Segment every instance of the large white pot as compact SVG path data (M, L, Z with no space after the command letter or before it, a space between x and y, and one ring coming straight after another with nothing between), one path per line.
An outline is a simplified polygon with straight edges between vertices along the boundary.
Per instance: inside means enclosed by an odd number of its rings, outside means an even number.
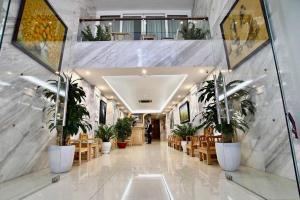
M235 171L239 169L241 158L241 147L240 143L216 143L216 147L217 157L219 164L223 170L228 171Z
M188 152L187 151L187 141L181 141L181 145L184 153Z
M111 150L111 146L112 146L111 142L103 142L102 145L102 153L105 154L109 154Z
M75 146L59 146L53 145L48 148L49 160L51 172L56 173L62 173L70 171L72 167L73 163L75 150Z

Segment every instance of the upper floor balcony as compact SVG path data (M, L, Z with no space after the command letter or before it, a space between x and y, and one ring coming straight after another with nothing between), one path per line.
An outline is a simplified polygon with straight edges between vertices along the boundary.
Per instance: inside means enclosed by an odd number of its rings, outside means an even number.
M211 40L208 18L204 17L193 18L185 17L154 17L156 16L146 17L131 16L123 17L107 17L103 16L99 19L80 19L80 23L78 37L78 41L75 48L75 58L72 66L75 68L115 68L138 67L181 67L204 66L209 66L213 65L213 60Z
M194 17L194 18L175 16L170 16L166 17L154 16L143 17L137 16L116 17L112 16L102 16L98 19L80 19L80 23L78 37L78 41L106 41L113 40L111 41L132 40L203 40L210 39L210 33L208 19L207 17Z

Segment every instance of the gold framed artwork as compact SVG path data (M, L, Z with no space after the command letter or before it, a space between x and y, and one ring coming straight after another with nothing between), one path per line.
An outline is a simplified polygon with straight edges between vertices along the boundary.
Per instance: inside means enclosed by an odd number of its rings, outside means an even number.
M12 42L14 46L15 46L21 50L26 54L49 70L53 72L58 73L60 70L62 62L63 54L68 28L61 19L47 0L22 0Z
M227 63L229 69L234 69L240 65L265 46L270 42L270 36L268 27L266 23L266 16L264 8L263 0L237 0L232 7L220 25L226 54Z

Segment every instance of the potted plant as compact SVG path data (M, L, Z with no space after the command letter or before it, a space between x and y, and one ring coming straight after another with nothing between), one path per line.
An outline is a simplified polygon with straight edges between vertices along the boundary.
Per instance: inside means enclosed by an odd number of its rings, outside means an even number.
M86 95L82 87L76 82L81 79L72 80L72 76L69 77L64 74L64 76L60 78L65 85L68 80L69 87L67 97L68 95L67 103L65 127L62 123L62 119L58 119L56 125L54 121L56 104L56 93L47 89L44 90L45 97L49 99L53 103L48 109L48 114L50 115L50 119L48 122L49 128L51 132L56 129L58 137L57 145L53 145L49 147L48 151L49 155L49 159L51 171L55 173L61 173L66 172L70 170L73 164L74 155L75 151L75 146L68 146L68 139L72 136L77 134L80 129L84 132L92 129L92 127L88 120L90 116L88 111L83 103L85 101ZM48 83L56 88L58 84L58 81L52 80ZM59 101L59 105L64 102L64 98L60 95Z
M102 141L102 153L105 154L109 154L111 149L112 144L111 143L111 138L112 140L115 136L115 130L114 126L102 125L101 124L96 132L96 138L100 138Z
M111 35L108 26L104 26L98 25L96 27L97 31L95 37L90 27L91 26L87 26L84 31L83 29L81 32L83 41L110 41L111 39Z
M178 136L182 139L181 144L182 148L184 153L186 153L187 150L186 145L187 147L187 142L186 140L187 136L192 136L197 132L198 128L199 127L193 127L191 123L187 123L187 124L180 125L176 125L175 129L173 130L173 134Z
M179 31L182 35L182 37L186 40L196 40L207 39L208 36L209 38L209 30L205 30L200 28L196 28L195 24L191 22L187 23L184 23L182 26L181 30Z
M126 142L125 140L129 138L131 136L134 119L131 117L125 117L121 119L120 118L118 119L115 125L116 133L117 133L116 136L118 141L117 143L118 147L122 149L122 148L126 148L127 143Z
M203 103L205 105L204 109L202 113L202 118L199 127L206 127L204 128L212 127L220 133L222 134L222 143L216 143L216 147L217 157L219 163L222 169L226 171L235 171L239 168L240 164L241 156L241 147L237 137L238 129L244 133L249 128L247 118L248 115L255 115L255 106L251 98L250 92L251 88L245 87L238 90L229 96L227 97L229 106L231 104L231 119L229 125L226 119L222 118L219 124L218 120L218 116L216 99L215 92L215 84L213 80L203 82L203 87L199 91L200 95L198 101ZM236 80L229 83L225 86L228 92L245 81L240 80ZM220 108L225 106L224 100L220 101ZM220 72L219 79L222 78L222 74ZM218 85L222 88L223 86L222 84Z

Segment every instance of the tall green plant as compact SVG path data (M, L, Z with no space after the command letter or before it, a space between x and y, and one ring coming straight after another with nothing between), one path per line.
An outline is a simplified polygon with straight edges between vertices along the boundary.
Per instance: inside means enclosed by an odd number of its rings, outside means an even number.
M124 142L127 138L131 136L132 130L134 119L131 117L125 117L121 119L120 118L118 119L116 125L115 123L115 128L117 133L116 137L117 136L118 141Z
M190 22L188 23L184 23L180 31L180 32L185 40L197 40L206 39L209 33L209 30L205 30L200 28L196 28L195 24Z
M107 41L111 40L111 36L110 34L109 27L107 26L102 27L101 25L97 25L96 27L97 31L96 30L96 35L93 34L91 29L90 26L88 26L83 30L81 32L83 40L84 41Z
M72 75L68 77L65 73L62 78L64 83L68 80L69 82L68 98L67 105L66 119L66 123L62 131L62 139L60 145L66 145L68 137L75 135L79 132L80 128L84 132L92 129L92 125L88 121L90 117L89 113L86 107L83 103L85 101L86 95L82 87L78 83L79 79L72 80ZM59 128L60 122L55 125L54 121L54 117L55 105L53 105L48 108L48 113L52 115L48 123L50 131L56 129L60 130ZM52 101L56 103L56 93L52 91L45 89L44 92L45 97ZM50 80L49 83L56 88L59 82L55 80ZM65 100L60 95L59 101L62 102Z
M229 105L234 105L232 110L230 124L228 124L226 119L222 118L220 125L218 121L218 116L216 100L215 89L215 84L213 80L208 80L203 83L203 87L198 91L200 94L198 101L203 103L205 105L200 122L200 128L204 127L205 128L212 127L222 134L224 142L233 142L238 129L245 133L249 127L246 118L249 114L254 115L255 113L255 106L251 99L250 88L244 88L240 89L231 95L227 97ZM231 82L226 85L226 90L229 91L245 81L240 80L236 80ZM219 88L223 88L223 85L220 80L222 78L222 74L220 72L218 83ZM225 107L225 103L223 99L220 103L220 107L223 108Z
M111 139L115 138L116 134L115 133L115 127L113 126L104 125L100 125L97 131L96 132L96 138L98 138L102 139L103 142L110 142Z
M197 127L193 127L191 123L187 123L187 124L180 125L176 125L174 130L172 131L173 133L174 134L180 137L185 141L186 141L186 137L188 136L192 136L196 133L199 128Z

